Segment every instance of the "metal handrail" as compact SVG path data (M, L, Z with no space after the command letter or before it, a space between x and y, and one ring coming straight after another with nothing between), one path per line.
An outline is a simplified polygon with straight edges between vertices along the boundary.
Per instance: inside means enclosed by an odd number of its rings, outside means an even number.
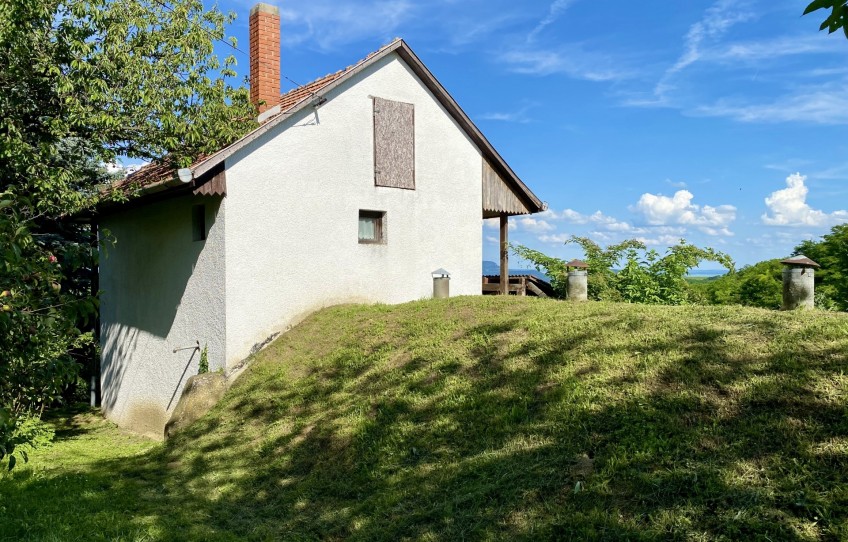
M198 339L195 346L181 348L177 348L173 349L173 353L176 353L180 351L191 350L197 350L197 351L201 350L200 344Z

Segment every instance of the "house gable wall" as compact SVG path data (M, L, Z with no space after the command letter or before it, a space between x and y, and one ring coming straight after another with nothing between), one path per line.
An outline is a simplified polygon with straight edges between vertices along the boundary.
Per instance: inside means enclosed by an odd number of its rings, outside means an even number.
M225 201L220 198L188 195L131 209L102 218L99 222L101 232L108 231L115 240L114 244L106 243L100 259L101 294L101 366L102 406L107 417L124 427L161 439L165 423L177 403L186 380L197 372L201 352L190 348L198 343L208 348L210 370L222 369L225 361L224 260L224 219ZM207 239L194 242L192 234L192 207L199 204L205 204Z
M433 296L431 271L443 267L451 272L451 295L475 295L480 293L482 157L479 150L398 55L390 54L328 93L322 106L301 111L227 159L226 292L227 364L237 363L269 337L288 328L313 311L329 305L350 302L396 303ZM374 169L373 96L415 105L415 190L375 186ZM359 210L385 211L385 244L360 244L358 240Z

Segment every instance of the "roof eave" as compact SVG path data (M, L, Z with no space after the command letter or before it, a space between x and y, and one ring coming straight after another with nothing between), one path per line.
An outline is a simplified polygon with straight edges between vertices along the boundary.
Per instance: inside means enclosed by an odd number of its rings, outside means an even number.
M450 112L483 153L504 176L518 189L516 193L524 202L528 209L532 213L544 211L546 206L517 175L445 88L403 40L398 40L399 44L396 50L444 107Z

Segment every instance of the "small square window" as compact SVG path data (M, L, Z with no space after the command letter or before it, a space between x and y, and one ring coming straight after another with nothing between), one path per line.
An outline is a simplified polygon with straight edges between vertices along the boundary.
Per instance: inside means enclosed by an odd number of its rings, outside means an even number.
M366 244L378 244L385 243L385 212L379 211L375 211L359 210L359 216L358 235L359 243Z
M192 235L193 241L201 241L205 240L207 236L206 223L206 214L205 205L194 205L192 208Z

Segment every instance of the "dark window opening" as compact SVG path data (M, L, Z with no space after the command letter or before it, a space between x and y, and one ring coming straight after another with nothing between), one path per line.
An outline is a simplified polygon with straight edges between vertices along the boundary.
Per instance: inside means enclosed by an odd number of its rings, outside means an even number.
M192 231L193 241L202 241L207 238L206 219L206 212L205 205L194 205L192 208Z

